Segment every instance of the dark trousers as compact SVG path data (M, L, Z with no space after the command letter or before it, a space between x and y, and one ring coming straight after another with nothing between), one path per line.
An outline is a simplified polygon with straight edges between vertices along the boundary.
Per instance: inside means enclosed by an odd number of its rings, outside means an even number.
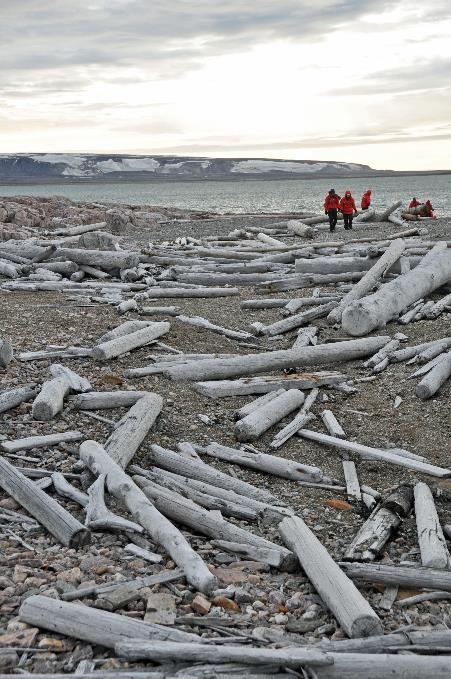
M345 214L343 215L344 219L344 229L347 230L352 229L353 214Z
M330 231L334 231L338 220L338 210L336 209L329 209L328 211L328 215L330 227Z

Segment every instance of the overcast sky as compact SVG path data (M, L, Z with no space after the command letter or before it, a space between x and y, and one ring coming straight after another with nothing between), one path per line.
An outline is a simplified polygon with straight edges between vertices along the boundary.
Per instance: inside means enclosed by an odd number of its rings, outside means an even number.
M451 13L449 0L153 0L0 0L0 152L90 152L143 153L334 160L364 163L379 169L451 169Z

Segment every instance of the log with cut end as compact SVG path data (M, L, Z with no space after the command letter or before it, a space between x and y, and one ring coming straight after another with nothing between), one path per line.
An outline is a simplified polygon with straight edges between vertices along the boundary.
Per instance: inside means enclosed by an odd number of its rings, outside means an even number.
M131 407L148 392L142 391L107 391L105 392L92 392L68 397L67 401L76 409L85 410L110 409L122 407Z
M198 640L199 636L156 624L133 619L129 617L77 603L70 603L44 596L34 595L27 598L22 604L19 611L19 619L27 624L103 647L114 648L116 643L122 642L126 639L159 640L173 640L178 642Z
M300 313L275 322L262 328L261 333L267 335L277 335L285 333L304 325L315 319L326 316L336 306L336 302L334 301L324 304L320 304Z
M383 222L388 221L388 217L394 212L402 205L402 201L400 200L394 203L388 207L385 211L380 214L376 215L375 220L373 221Z
M125 468L133 457L160 413L163 407L163 398L159 395L153 392L143 393L142 398L138 399L116 427L106 442L105 447L108 454L120 467Z
M192 643L124 641L116 644L115 650L118 655L129 660L149 660L154 662L173 661L196 663L200 662L217 664L234 663L247 664L251 666L268 665L282 666L291 668L305 666L315 667L332 664L334 659L323 652L306 648L273 649L263 648L254 648L247 646L220 645L214 646L210 644Z
M30 384L0 392L0 414L14 408L22 403L30 400L36 396L37 390L36 386L34 384Z
M57 502L38 487L5 459L0 456L0 487L26 510L40 523L63 545L76 548L89 544L91 536L89 531Z
M20 451L58 445L61 443L74 442L82 440L83 434L77 431L68 431L58 434L53 434L29 437L20 439L11 440L7 440L0 442L0 448L7 453L15 453Z
M328 667L315 667L315 674L318 679L385 679L389 677L393 679L439 679L449 679L449 670L451 658L448 654L444 656L419 655L415 653L407 654L390 654L342 653L338 654L331 654L335 663ZM408 647L408 642L404 644Z
M277 390L269 392L252 401L239 409L234 413L236 419L241 419L245 417L262 406L268 403L280 395L286 390L283 389L279 389Z
M150 323L145 327L132 333L124 335L98 345L93 348L92 355L94 359L104 361L119 356L132 350L146 345L169 331L170 327L170 322L158 322Z
M334 310L329 313L328 320L329 324L339 323L342 319L342 315L349 305L367 295L371 292L381 278L393 265L401 256L405 249L405 242L401 239L397 239L392 242L385 252L360 280L351 289L342 299Z
M297 389L291 389L284 392L274 399L257 409L236 423L235 428L235 433L238 440L243 441L251 441L258 438L271 427L293 411L301 406L305 398L304 393Z
M217 582L202 559L192 548L180 532L159 512L127 474L115 463L102 446L93 441L85 441L80 447L80 458L95 475L106 474L106 483L108 490L114 497L125 505L132 516L151 536L154 541L163 546L177 564L184 570L187 580L196 588L204 592L213 591Z
M297 274L291 277L282 278L257 285L257 291L263 293L279 291L293 290L345 282L359 280L363 277L364 273L360 271L351 271L351 272L331 274Z
M334 437L341 438L345 438L346 434L342 427L331 410L325 409L320 415L321 418L329 434Z
M13 350L11 344L6 340L2 340L0 337L0 368L7 368L13 357Z
M134 476L133 480L159 511L167 517L214 539L222 539L233 542L239 542L278 551L282 557L282 568L291 570L296 566L297 560L289 550L238 526L226 520L215 512L210 512L178 493L164 488L144 477Z
M349 577L359 582L372 582L387 585L397 585L404 588L413 589L427 589L445 591L451 592L451 571L446 569L440 570L414 566L401 566L382 564L370 564L355 562L343 562L340 565Z
M371 636L382 633L382 623L376 614L354 585L335 562L325 548L302 520L295 516L284 519L279 526L279 532L286 543L297 555L304 571L322 599L337 619L345 632L350 638Z
M432 397L451 376L451 351L448 351L444 356L423 378L417 385L415 392L418 397L424 400Z
M307 465L303 465L296 462L260 452L256 453L249 450L238 450L221 445L217 443L213 442L206 447L205 452L212 457L223 460L249 468L292 480L306 481L305 480L321 481L323 476L322 472L319 468Z
M56 250L52 258L61 258L72 261L78 264L99 267L106 270L117 269L125 269L138 266L139 262L139 254L134 252L122 251L108 251L68 248L63 247Z
M71 388L65 376L60 376L44 382L39 393L33 402L32 411L33 418L40 421L47 421L52 419L57 414L62 411L64 403L64 399L70 391Z
M198 393L213 398L217 398L248 395L253 394L264 394L276 391L280 392L289 389L307 390L322 386L328 386L341 384L348 379L347 375L336 372L321 371L312 373L296 373L288 375L284 377L264 376L231 380L217 380L195 383L194 388Z
M68 367L56 363L50 365L49 369L52 376L65 378L69 385L72 391L84 393L92 390L91 383L87 379L82 377Z
M333 364L365 357L374 353L387 343L390 338L386 336L377 336L356 340L352 340L300 348L299 350L282 350L244 355L239 358L219 359L210 359L199 362L192 362L170 368L165 372L172 380L210 380L236 377L274 370L315 365Z
M415 513L419 546L420 547L422 566L430 568L448 568L450 564L450 557L440 523L431 491L428 485L422 482L420 482L415 485L414 491L415 501Z
M451 250L444 249L439 242L423 259L415 269L380 287L378 291L371 295L353 303L344 309L342 319L342 325L345 331L354 336L361 336L381 327L394 318L407 307L422 297L424 297L451 280Z
M371 259L366 257L332 257L320 256L320 257L309 259L296 259L295 270L298 273L324 274L345 273L353 271L358 271L362 272L367 271L372 267L375 262Z
M96 344L101 344L117 338L137 331L148 326L151 323L148 321L130 320L123 323L111 330L106 333L97 340Z
M298 413L291 422L290 422L277 433L270 445L274 448L278 448L299 431L307 423L316 418L315 416L309 414L310 409L318 397L319 389L315 388L308 395ZM322 479L315 479L319 481Z
M310 239L315 236L316 230L310 226L304 223L300 220L287 220L287 227L288 231L298 236Z

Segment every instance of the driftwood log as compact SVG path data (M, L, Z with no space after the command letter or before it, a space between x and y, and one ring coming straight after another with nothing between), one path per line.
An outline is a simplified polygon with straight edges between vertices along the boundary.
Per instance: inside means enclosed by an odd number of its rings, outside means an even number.
M450 564L450 557L435 506L434 500L430 489L427 484L421 482L416 484L414 489L415 501L415 513L422 565L429 568L448 568Z
M239 441L252 441L257 439L266 431L286 416L301 406L305 399L303 392L297 389L289 389L243 418L236 423L235 428L235 435Z

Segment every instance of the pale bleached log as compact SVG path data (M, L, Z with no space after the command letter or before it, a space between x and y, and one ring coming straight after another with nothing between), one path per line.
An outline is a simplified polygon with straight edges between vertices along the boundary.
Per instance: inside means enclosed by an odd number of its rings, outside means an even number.
M360 280L365 274L360 271L350 271L350 272L331 274L297 274L293 276L270 281L257 285L257 290L262 293L267 292L272 292L301 289L311 287L322 286L351 281Z
M0 337L0 368L7 368L12 360L13 356L13 350L11 344L6 340L2 340Z
M290 422L277 433L270 445L274 448L278 448L286 442L290 438L296 434L304 425L316 418L312 415L309 415L310 408L314 403L319 393L319 389L314 388L307 396L298 413L291 422Z
M160 555L149 551L149 550L142 548L137 545L130 543L124 547L124 551L147 561L151 563L160 563L164 558Z
M334 437L341 438L345 438L346 434L342 427L331 410L325 409L320 415L321 418L329 434Z
M97 279L101 280L105 280L110 278L110 274L95 267L81 264L79 267L79 270Z
M88 495L78 489L67 481L61 472L55 472L51 474L51 480L54 488L57 493L62 496L73 500L83 507L87 507L89 499Z
M411 308L401 316L398 319L397 323L404 325L410 323L414 319L417 314L419 310L423 305L423 300L419 300L413 304L412 308Z
M274 370L287 368L338 363L348 360L352 360L364 357L374 353L390 340L387 336L377 336L357 340L353 340L306 347L296 350L284 350L244 355L240 358L222 359L213 359L185 364L168 369L167 373L170 378L176 380L210 380L236 377Z
M420 298L426 296L449 281L451 277L451 251L443 248L439 242L421 261L415 269L382 286L377 292L361 300L354 302L343 311L342 324L344 330L354 337L364 335L384 325L394 318L408 306Z
M326 316L336 305L336 301L333 301L328 303L319 305L299 314L293 315L269 325L263 327L261 333L265 335L277 335L285 333L308 323L312 320Z
M384 679L388 677L396 679L448 679L451 656L439 656L408 654L376 654L354 653L333 654L334 664L329 667L315 667L316 679Z
M388 221L398 226L402 227L406 226L406 221L404 220L400 217L396 215L392 214L391 213L388 217L387 221Z
M289 389L307 390L322 386L331 386L343 383L348 379L346 375L336 372L320 371L322 372L302 373L292 374L282 378L273 376L263 376L251 378L245 378L234 380L217 380L201 382L194 385L194 389L200 394L214 398L230 397L273 392Z
M157 315L176 316L180 313L182 307L174 306L168 306L164 307L160 306L158 307L145 307L141 308L139 313L142 315L147 316Z
M46 360L56 358L60 359L67 358L79 358L90 357L92 354L92 349L85 347L68 347L64 349L45 350L34 352L23 352L19 354L19 360L23 361Z
M451 351L448 351L445 355L442 360L437 363L423 378L417 385L415 392L418 397L424 400L432 397L451 376Z
M77 236L87 232L100 230L106 228L106 222L97 222L99 223L85 224L79 225L71 227L67 227L58 229L52 232L54 235L63 236Z
M20 451L58 445L61 443L74 442L82 440L83 434L77 431L69 431L61 433L36 436L19 439L0 441L0 448L7 453L15 453Z
M226 490L232 490L241 495L266 503L274 505L280 504L275 496L265 489L258 488L248 483L224 473L205 463L190 459L183 456L172 451L153 444L148 455L149 462L168 471L178 473L190 478L222 488Z
M376 215L375 220L373 221L383 222L388 221L388 217L394 212L402 205L402 201L400 200L398 201L397 201L391 205L383 212L379 215Z
M162 640L171 639L178 642L186 641L190 642L200 638L196 635L191 634L168 627L133 619L129 617L77 603L71 603L44 596L35 595L29 597L23 602L19 611L19 620L33 626L87 642L91 644L114 649L115 644L126 639L158 639Z
M399 602L399 606L403 608L411 606L416 605L425 601L444 600L451 600L451 593L447 592L439 592L429 592L413 596L403 599Z
M62 275L41 267L35 269L34 273L30 273L28 276L28 280L47 281L58 281L62 280Z
M447 570L437 570L423 567L399 566L383 564L366 564L355 562L344 562L340 564L343 569L353 580L367 582L372 582L387 585L399 585L400 587L412 589L428 589L446 591L451 592L451 571Z
M37 390L36 386L34 384L30 384L0 392L0 413L6 412L14 408L22 403L30 400L36 396Z
M105 443L105 448L109 456L121 467L125 468L133 457L160 413L163 407L163 398L159 395L152 392L147 392L134 404L128 412L122 419Z
M139 257L138 253L126 251L107 251L83 249L59 247L55 252L52 258L58 257L72 261L80 265L92 266L107 270L132 268L138 266L139 262Z
M235 428L235 434L238 440L243 441L252 441L257 439L267 430L286 416L302 405L305 398L304 393L297 389L291 389L284 392L270 402L262 406L248 415L244 418L236 423Z
M362 495L360 485L357 474L356 468L354 462L350 460L343 460L342 462L344 475L346 484L346 489L348 500L358 503L362 501Z
M88 489L86 508L86 516L85 525L94 530L130 531L136 533L143 533L143 526L115 514L107 508L104 498L105 474L100 474L97 479Z
M148 393L144 391L112 391L110 392L92 392L73 396L69 396L67 400L75 409L86 410L109 409L123 407L131 407L140 399Z
M392 242L385 252L361 279L352 288L342 299L334 310L329 313L328 320L330 324L340 323L344 312L349 306L369 293L376 285L381 278L393 265L401 256L405 249L405 242L401 239L397 239Z
M93 348L92 355L94 359L102 361L117 357L134 349L139 348L148 344L162 335L168 332L170 328L170 323L166 322L158 322L154 323L150 323L145 327L136 331L97 345Z
M312 345L316 345L317 341L317 337L318 329L316 326L308 326L299 330L295 341L292 346L292 349L298 349L307 346Z
M344 559L354 561L373 561L382 551L388 541L398 528L402 520L409 514L413 499L413 492L411 486L404 485L395 490L380 506L376 508L360 529L345 552Z
M310 226L302 222L302 220L287 220L287 226L288 232L291 232L298 236L310 239L315 237L316 230Z
M323 477L322 471L317 467L302 464L260 452L256 453L248 450L238 450L221 445L214 442L205 447L205 452L214 458L224 460L232 464L236 464L269 474L292 480L304 481L308 480L321 481Z
M419 546L420 547L422 566L430 568L448 568L450 564L450 557L435 506L434 500L429 486L422 482L420 482L415 485L414 491L415 501L415 513Z
M391 453L388 451L371 447L354 442L344 440L321 433L303 429L299 431L299 436L308 440L316 441L325 445L361 455L365 455L369 458L403 466L433 476L444 478L451 476L451 470L439 467L400 455Z
M447 352L443 352L432 359L425 364L409 376L408 379L412 379L426 374L436 365L445 358Z
M277 247L278 248L286 248L287 244L264 233L260 232L256 235L256 239L268 245Z
M68 367L56 363L49 366L49 369L52 376L56 378L59 377L64 377L68 383L72 391L84 393L92 390L91 383L87 379L82 377Z
M235 411L235 419L241 419L245 417L282 394L286 390L282 389L277 390L268 392Z
M299 667L305 665L315 667L333 664L333 659L323 652L310 649L300 648L279 649L255 648L244 646L221 645L216 646L198 643L180 643L168 642L125 641L115 644L115 650L118 655L129 660L148 660L156 662L169 661L181 661L195 663L202 662L219 664L230 663L240 663L252 665L271 665L287 667Z
M57 414L62 411L64 403L64 399L72 389L65 376L60 376L44 382L39 393L33 402L32 411L33 418L40 421L47 421L52 419Z
M213 298L239 295L239 289L235 287L210 287L188 288L173 288L169 287L165 288L153 287L149 291L149 299L170 298Z
M354 220L354 224L355 224L372 221L376 214L376 210L372 208L362 211Z
M11 279L15 279L19 278L20 274L20 268L16 265L7 261L0 260L0 276L4 276Z
M134 299L129 299L122 302L117 306L117 310L120 314L124 314L130 311L137 311L138 309L138 304L136 300Z
M107 490L126 506L132 516L150 535L154 542L162 545L167 551L175 562L184 570L187 580L200 591L207 592L211 591L215 588L216 580L209 571L205 563L192 549L184 537L149 501L144 494L125 472L110 458L108 454L100 445L93 441L85 441L80 447L80 457L94 474L106 474Z
M393 352L397 350L401 343L401 339L397 338L395 334L395 337L391 340L374 355L367 360L363 363L363 367L368 368L375 368L378 364L386 359ZM404 339L406 337L403 335Z
M281 299L265 299L245 300L240 303L240 309L247 309L256 310L270 308L281 308L286 306L287 300L283 298Z
M221 540L211 540L212 545L228 552L242 556L247 557L247 559L261 562L277 568L281 567L282 558L280 552L273 549L268 549L251 545L247 545L242 543L232 542Z
M320 256L320 257L309 259L296 259L295 268L296 273L326 274L345 273L353 271L358 271L362 272L367 271L373 266L375 260L364 257L330 257Z
M96 343L101 344L109 341L137 331L149 326L150 322L149 321L131 320L123 323L118 326L105 334L98 339Z
M0 457L0 487L51 533L63 545L77 548L89 544L91 536L89 531L57 502L27 478L21 472L2 457Z
M176 318L179 322L193 326L202 328L225 336L232 339L252 339L255 337L251 333L243 331L238 331L223 327L212 323L206 319L198 316L191 317L182 315L178 315Z
M451 347L451 337L448 337L440 339L431 341L417 345L398 350L394 352L390 357L390 361L394 363L406 361L411 359L415 357L428 348L435 346L439 344L441 345L445 340L449 343L448 346Z
M238 526L226 520L214 512L208 511L177 493L164 488L144 477L134 476L133 480L160 512L169 518L209 537L234 542L239 542L278 551L282 557L282 568L291 570L296 564L296 558L289 550Z
M433 307L430 312L429 317L434 319L438 317L441 313L451 306L451 293L446 295L442 299L435 303Z
M450 343L446 338L442 341L438 341L432 345L428 347L419 353L415 358L415 362L422 364L426 363L446 351L450 347Z
M330 653L367 653L378 654L391 649L395 649L412 645L417 651L421 646L426 651L434 647L451 648L451 631L448 629L436 629L426 628L421 630L408 630L386 634L382 636L376 636L359 639L331 641L325 640L316 645L317 648L321 648ZM397 586L393 586L393 589L397 590ZM410 674L409 677L404 679L410 679ZM381 679L386 678L381 676Z
M295 313L301 309L304 309L305 307L318 306L319 303L325 304L326 303L335 302L337 305L341 298L341 295L337 294L337 295L330 294L325 296L305 297L301 297L292 299L285 305L282 311L282 315L288 315L288 313Z
M382 624L376 614L354 585L337 565L328 552L300 517L295 516L284 519L279 526L279 532L286 543L297 555L304 571L326 605L332 612L347 635L352 638L376 635L382 633Z

